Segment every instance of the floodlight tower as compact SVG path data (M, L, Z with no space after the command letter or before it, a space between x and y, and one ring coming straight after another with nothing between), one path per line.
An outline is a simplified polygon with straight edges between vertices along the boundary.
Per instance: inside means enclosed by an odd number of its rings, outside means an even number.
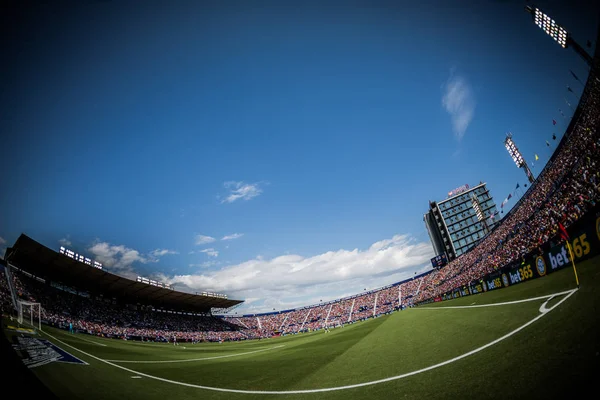
M571 47L587 62L590 67L592 66L592 57L576 42L572 38L567 30L546 14L537 7L533 6L526 6L525 10L530 13L535 24L537 25L557 42L563 48Z
M472 206L475 211L477 218L480 222L483 228L485 234L489 233L487 219L484 215L479 201L477 196L476 196L474 192L471 192L471 196Z
M504 144L511 157L515 163L518 168L522 168L525 172L530 183L534 182L534 177L529 168L526 162L515 144L512 139L512 134L508 133L506 138Z

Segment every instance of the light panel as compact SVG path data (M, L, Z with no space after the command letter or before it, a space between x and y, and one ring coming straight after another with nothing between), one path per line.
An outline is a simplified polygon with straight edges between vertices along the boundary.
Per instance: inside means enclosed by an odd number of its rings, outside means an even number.
M535 24L539 26L539 27L556 41L561 47L566 48L567 44L568 32L554 20L544 13L538 8L535 8L533 16Z
M476 213L476 215L479 221L481 221L484 219L482 211L480 207L480 205L476 195L473 192L471 196L472 206Z
M505 146L511 157L515 163L518 168L521 168L525 162L518 149L512 140L511 136L508 136L505 141Z
M136 278L136 282L138 282L146 284L163 288L169 289L173 290L171 286L162 282L157 282L159 281L149 279L149 278L139 276Z
M76 253L73 251L63 246L61 246L59 252L59 253L64 255L77 261L96 268L101 269L102 269L102 264L98 262L94 261L93 260L93 265L91 259L84 256L84 255Z

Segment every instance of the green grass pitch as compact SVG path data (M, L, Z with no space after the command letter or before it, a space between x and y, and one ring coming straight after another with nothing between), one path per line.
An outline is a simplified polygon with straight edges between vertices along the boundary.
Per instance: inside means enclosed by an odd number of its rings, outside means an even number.
M576 292L572 268L568 268L542 278L504 289L406 310L333 330L329 334L322 331L270 339L233 343L180 344L146 343L100 338L45 328L42 335L64 350L85 361L89 365L74 365L56 362L33 368L35 375L60 398L97 399L253 399L257 398L290 399L382 399L399 398L414 399L501 398L567 398L595 384L599 365L600 257L578 264L581 287ZM552 298L547 297L556 293L563 293Z

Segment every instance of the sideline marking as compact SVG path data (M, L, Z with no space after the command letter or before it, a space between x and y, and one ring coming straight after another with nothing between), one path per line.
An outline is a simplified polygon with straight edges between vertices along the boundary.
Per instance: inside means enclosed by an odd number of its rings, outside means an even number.
M479 305L457 306L428 307L415 307L411 310L415 310L440 309L458 309L471 308L486 307L506 305L515 304L525 302L540 300L562 295L567 294L571 294L578 289L572 289L565 291L556 293L548 295L540 296L532 298L512 301L496 303L484 304Z
M234 357L250 354L256 353L279 348L286 346L284 345L279 345L272 347L268 348L264 348L252 351L242 353L238 353L226 355L206 357L202 358L191 359L173 360L103 360L105 361L123 363L168 363L187 362L207 360Z
M306 394L335 391L355 388L368 386L400 379L434 369L454 362L479 352L500 342L515 334L533 323L547 314L547 312L539 315L528 322L505 335L489 343L464 354L434 365L425 368L400 375L372 381L343 386L316 389L312 389L281 391L269 391L251 390L233 389L205 386L175 381L155 376L132 370L123 366L112 363L78 349L60 340L45 332L43 333L54 339L92 358L128 372L149 378L168 383L194 388L231 393L272 395L270 394ZM574 289L561 293L570 293L565 297L548 310L551 311L575 293L579 289ZM551 296L543 296L546 298Z

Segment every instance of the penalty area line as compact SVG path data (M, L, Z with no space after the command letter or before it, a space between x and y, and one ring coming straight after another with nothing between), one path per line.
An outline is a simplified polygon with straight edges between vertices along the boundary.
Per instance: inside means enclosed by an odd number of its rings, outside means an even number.
M45 334L66 345L92 358L112 366L134 374L163 382L192 388L208 390L220 392L247 394L278 395L295 394L305 394L335 391L350 389L368 386L392 381L415 375L447 365L477 353L502 341L512 336L538 320L549 313L545 312L540 314L531 320L505 335L491 342L459 356L431 366L399 375L382 379L350 385L316 389L295 390L281 391L272 391L250 390L234 389L204 386L171 380L139 372L94 356L76 348L46 333ZM551 311L575 293L578 289L567 291L568 295L548 310Z

